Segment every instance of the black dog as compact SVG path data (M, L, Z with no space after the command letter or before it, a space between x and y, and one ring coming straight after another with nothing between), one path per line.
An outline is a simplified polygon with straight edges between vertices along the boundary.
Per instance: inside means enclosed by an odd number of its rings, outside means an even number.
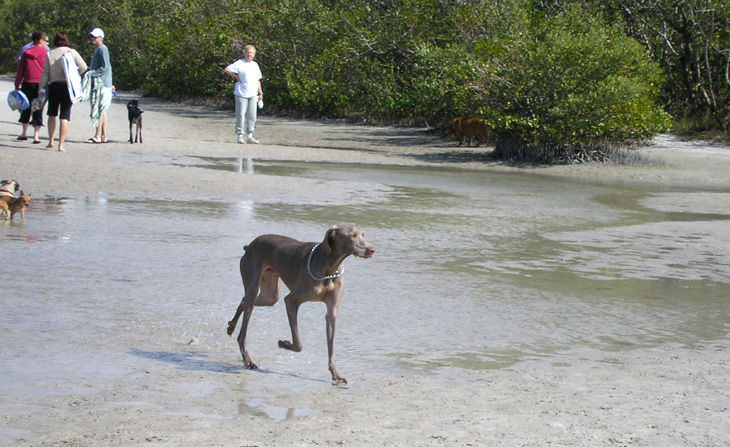
M137 100L130 100L127 105L128 113L129 124L130 134L129 143L133 144L137 142L142 143L142 115L143 111L139 109ZM136 133L133 140L133 133L132 129L134 124L136 124Z

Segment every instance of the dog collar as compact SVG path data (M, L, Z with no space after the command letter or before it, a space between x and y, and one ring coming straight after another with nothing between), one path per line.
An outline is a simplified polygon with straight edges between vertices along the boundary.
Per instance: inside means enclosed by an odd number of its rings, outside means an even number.
M312 248L308 257L307 263L306 268L307 266L307 271L311 279L315 281L323 281L323 280L339 278L344 271L344 266L337 272L332 275L321 277L317 277L312 273L310 263L311 265L311 260L316 249L320 244L318 243Z

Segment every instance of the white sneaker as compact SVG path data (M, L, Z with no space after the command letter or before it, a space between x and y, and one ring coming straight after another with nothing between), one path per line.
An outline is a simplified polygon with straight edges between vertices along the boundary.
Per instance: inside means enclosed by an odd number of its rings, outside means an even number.
M259 141L255 139L251 136L250 135L247 139L247 143L252 144L258 144L259 142Z
M237 143L240 144L245 144L244 136L241 133L239 136L238 134Z

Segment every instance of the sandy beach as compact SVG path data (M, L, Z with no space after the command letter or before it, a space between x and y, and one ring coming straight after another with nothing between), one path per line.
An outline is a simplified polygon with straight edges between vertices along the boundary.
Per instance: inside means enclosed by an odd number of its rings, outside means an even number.
M429 374L372 374L347 368L348 387L331 386L325 374L304 378L283 369L253 376L269 394L246 397L252 373L234 362L236 348L231 341L225 348L232 354L225 362L186 351L193 345L198 353L207 341L193 336L161 344L160 351L175 354L165 358L134 350L132 355L154 363L126 368L86 385L67 388L39 381L45 391L19 389L7 384L0 398L0 445L15 446L194 446L687 446L720 447L730 440L730 326L706 343L672 343L612 350L565 347L568 354L562 361L537 356L503 368L441 367ZM196 167L196 159L240 159L242 170L247 160L445 168L475 172L544 176L593 185L607 184L662 188L663 193L643 199L642 205L659 212L707 214L717 218L698 229L717 264L712 280L726 288L730 281L730 231L726 219L730 218L730 147L663 136L638 151L660 162L650 166L580 165L564 166L518 166L488 160L489 148L461 148L423 128L362 127L334 121L289 120L260 115L257 128L258 145L236 145L233 113L139 98L144 114L144 144L129 144L125 103L136 95L121 91L110 112L109 144L84 144L93 135L86 103L74 105L65 154L46 147L46 129L42 128L40 145L15 140L20 131L16 112L0 107L0 177L17 179L34 200L59 197L104 198L126 201L244 201L330 205L367 203L369 193L360 186L303 176L229 176L215 170ZM13 84L7 78L0 80L0 90L6 96ZM13 221L0 228L8 234L23 224ZM27 283L45 273L34 271L20 282ZM14 287L0 268L7 294ZM317 350L316 370L322 373L324 362ZM2 362L21 362L6 351ZM656 231L681 231L681 226L668 226ZM0 248L12 242L0 238ZM34 219L32 206L25 220Z

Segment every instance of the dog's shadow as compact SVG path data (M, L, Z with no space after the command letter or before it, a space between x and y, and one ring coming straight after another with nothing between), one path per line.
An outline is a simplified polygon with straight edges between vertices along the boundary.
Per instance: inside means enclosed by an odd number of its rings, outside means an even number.
M244 369L262 374L271 375L277 376L285 378L290 378L309 382L324 383L331 383L333 382L323 379L319 379L311 377L307 377L295 374L281 372L258 368L254 370L249 370L246 368Z
M199 352L179 352L179 353L160 351L148 351L137 349L131 349L130 354L135 356L157 361L171 364L180 369L188 371L204 371L218 373L236 373L246 369L242 365L233 365L210 361L207 354Z
M261 374L277 376L312 382L330 383L330 381L293 374L279 372L260 368L253 370L248 369L242 364L232 365L208 360L208 355L201 352L179 352L179 353L160 351L147 351L133 348L130 352L131 355L174 365L176 368L188 371L203 371L217 373L222 373L235 374L243 371L247 371Z

